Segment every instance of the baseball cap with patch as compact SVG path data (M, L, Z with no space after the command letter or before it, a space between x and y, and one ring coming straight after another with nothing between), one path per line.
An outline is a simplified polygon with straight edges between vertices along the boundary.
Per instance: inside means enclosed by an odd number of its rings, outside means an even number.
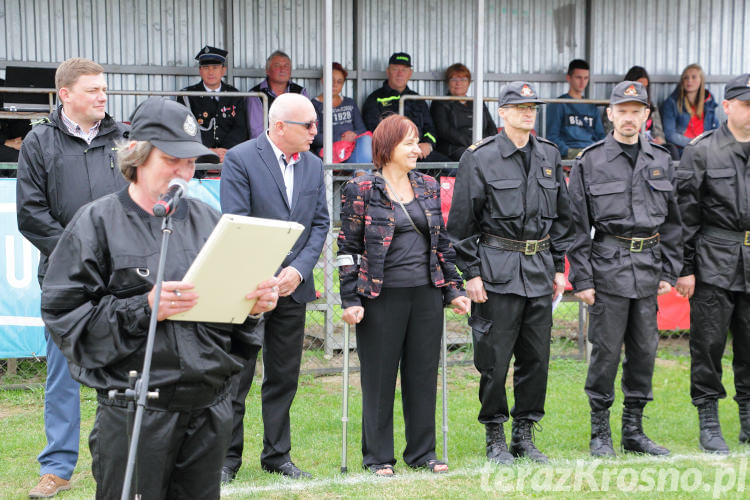
M507 84L502 89L498 97L500 107L511 105L528 103L545 104L542 100L538 98L537 94L528 82L516 81Z
M646 88L641 83L633 81L623 81L614 87L611 93L609 105L621 104L628 102L636 102L648 106L649 103Z
M139 141L149 141L157 148L167 154L176 158L190 158L204 156L210 156L218 160L218 156L202 144L198 124L190 110L181 104L164 97L150 97L139 105L130 117L131 127L129 139Z
M734 78L727 83L725 89L725 94L724 98L727 100L734 99L738 99L744 101L750 100L750 73L746 73Z
M391 55L389 59L389 64L396 64L403 65L408 67L412 67L411 57L408 53L402 52L398 52Z

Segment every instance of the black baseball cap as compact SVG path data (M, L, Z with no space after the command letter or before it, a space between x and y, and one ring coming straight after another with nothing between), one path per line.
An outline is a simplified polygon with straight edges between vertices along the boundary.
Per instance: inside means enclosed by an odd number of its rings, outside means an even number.
M724 97L726 100L733 99L738 99L744 101L750 100L750 73L746 73L732 79L726 84Z
M398 52L392 54L389 59L389 64L396 64L403 65L408 67L412 67L411 57L408 53L402 52Z
M190 158L204 156L210 156L218 161L218 156L201 143L201 136L197 121L191 112L183 105L164 97L150 97L139 105L130 117L131 127L129 139L139 141L148 141L165 153L176 158Z
M195 57L200 66L207 65L215 65L219 64L224 65L226 62L226 56L228 55L228 51L214 47L206 45L199 52Z
M511 105L527 103L546 104L542 100L538 98L537 94L528 82L518 81L514 81L504 86L501 91L498 98L500 107Z
M641 83L633 81L628 81L626 80L616 85L612 90L609 104L611 105L620 104L628 102L637 102L642 104L648 106L649 102L646 88Z

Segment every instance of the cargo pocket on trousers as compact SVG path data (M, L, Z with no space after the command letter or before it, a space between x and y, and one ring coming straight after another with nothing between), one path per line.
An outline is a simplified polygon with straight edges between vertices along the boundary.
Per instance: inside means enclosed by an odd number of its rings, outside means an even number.
M491 341L490 330L494 322L476 315L472 315L467 322L472 328L472 334L474 353L474 363L477 370L481 372L491 371L493 369L495 360L494 351L494 347Z

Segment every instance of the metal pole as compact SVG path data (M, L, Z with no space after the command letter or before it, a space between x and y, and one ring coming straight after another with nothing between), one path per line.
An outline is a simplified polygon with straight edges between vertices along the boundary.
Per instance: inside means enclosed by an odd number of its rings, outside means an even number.
M332 120L333 114L332 107L332 70L333 58L332 54L333 46L332 34L333 28L333 0L325 0L325 19L323 85L324 107L323 105L324 164L332 164ZM330 229L326 236L326 241L324 249L324 288L326 297L325 332L324 348L326 355L331 355L333 351L334 317L334 310L333 305L336 299L334 289L333 277L334 271L333 262L334 258L333 251L333 235ZM325 169L324 176L328 213L333 215L333 170Z
M442 420L443 442L443 462L448 463L448 400L447 377L447 326L446 313L444 309L443 322L442 347Z
M232 0L225 0L223 5L224 11L224 49L229 52L226 63L227 70L226 77L226 81L234 85L233 76L234 78L234 57L233 36L233 4Z
M482 139L483 125L483 100L484 90L483 86L484 78L484 69L483 65L484 59L484 0L476 0L475 15L474 51L475 61L474 60L475 71L474 90L475 98L473 104L473 141L476 142Z
M348 400L349 378L349 343L350 327L348 323L344 323L344 335L343 358L343 380L342 403L342 431L341 472L347 474L347 436L348 414Z

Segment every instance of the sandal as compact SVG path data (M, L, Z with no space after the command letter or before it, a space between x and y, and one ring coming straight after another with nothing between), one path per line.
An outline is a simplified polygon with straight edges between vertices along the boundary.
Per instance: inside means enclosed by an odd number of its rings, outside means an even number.
M369 471L377 476L384 477L393 477L395 474L393 465L389 464L375 464L371 465L367 465L366 467Z
M428 469L431 473L439 474L447 472L449 469L447 464L437 459L431 459L424 463L418 468Z

